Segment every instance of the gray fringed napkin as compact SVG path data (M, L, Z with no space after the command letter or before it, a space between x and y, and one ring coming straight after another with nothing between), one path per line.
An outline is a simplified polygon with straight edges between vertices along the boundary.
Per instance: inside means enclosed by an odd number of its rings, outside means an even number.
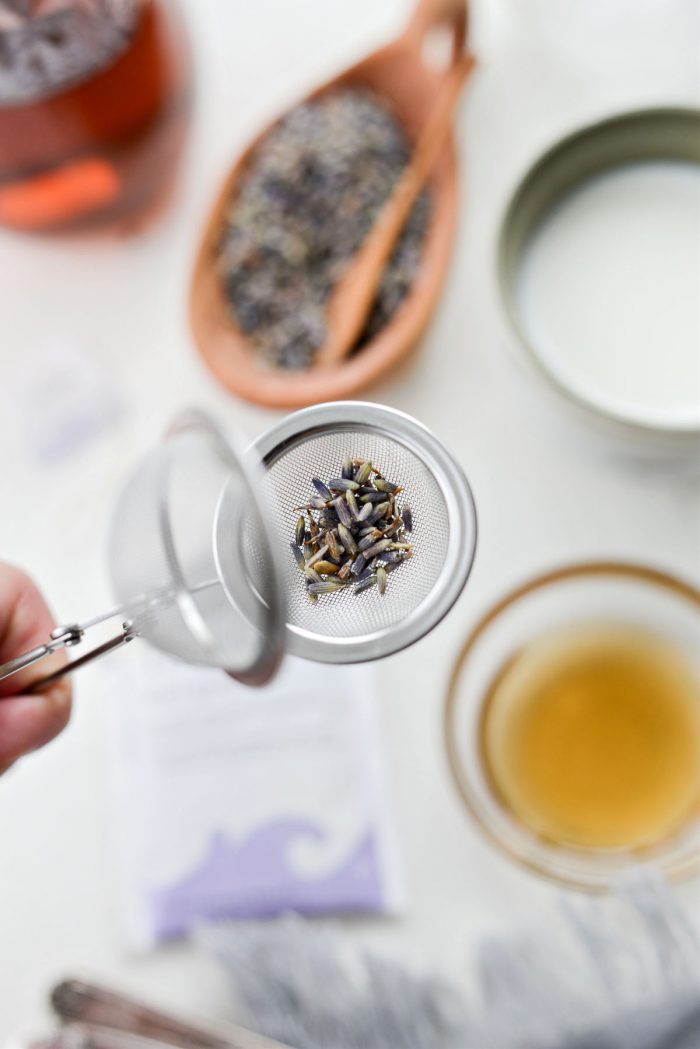
M511 940L490 940L481 946L478 959L480 990L472 1002L455 986L413 975L399 964L351 949L340 928L309 923L293 916L273 922L204 927L199 940L222 961L229 972L249 1026L298 1049L700 1049L700 939L661 878L644 871L628 877L611 898L562 900L555 918L547 927Z

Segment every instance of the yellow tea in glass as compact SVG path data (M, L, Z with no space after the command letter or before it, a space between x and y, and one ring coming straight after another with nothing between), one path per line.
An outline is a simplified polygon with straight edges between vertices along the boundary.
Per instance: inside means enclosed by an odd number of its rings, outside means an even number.
M634 626L605 622L553 629L522 647L506 664L491 685L482 710L481 739L483 762L495 793L517 819L544 838L561 845L589 848L635 848L654 844L673 834L697 811L700 797L700 693L698 668L689 654L663 635Z

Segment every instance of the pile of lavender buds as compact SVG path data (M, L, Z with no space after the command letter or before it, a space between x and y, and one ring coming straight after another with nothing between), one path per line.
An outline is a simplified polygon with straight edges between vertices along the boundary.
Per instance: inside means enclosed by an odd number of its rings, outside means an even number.
M305 505L294 508L295 512L302 511L296 522L294 541L290 544L294 558L305 578L309 598L315 602L320 595L351 588L358 594L375 585L382 596L386 591L389 574L413 555L413 546L405 538L413 529L412 513L408 506L397 507L397 498L404 489L383 477L381 471L370 462L346 455L341 470L341 476L324 482L317 478L311 479L315 493Z
M138 22L140 6L137 0L12 0L0 0L0 104L17 104L65 88L93 74L104 67L126 48Z
M269 133L255 151L230 207L219 247L218 267L235 322L266 361L276 367L299 370L309 367L325 338L325 303L346 266L363 241L409 160L411 147L403 129L384 102L367 90L344 88L294 107ZM430 210L430 196L424 191L417 201L390 260L358 348L371 339L396 313L418 274Z

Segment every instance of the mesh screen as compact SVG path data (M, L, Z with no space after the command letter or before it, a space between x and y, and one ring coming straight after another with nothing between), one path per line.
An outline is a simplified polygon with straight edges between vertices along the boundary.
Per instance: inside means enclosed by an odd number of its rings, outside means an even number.
M320 636L336 638L351 638L398 626L432 592L446 556L449 539L449 522L444 497L431 471L415 453L396 441L371 431L351 430L340 432L334 430L327 434L310 436L281 454L269 467L270 500L285 553L285 582L289 624ZM410 505L413 515L413 532L407 537L414 545L414 556L389 575L387 590L382 597L374 587L357 594L351 589L320 596L316 605L309 600L304 579L289 549L298 515L292 508L303 504L315 492L310 479L317 477L324 481L340 476L342 462L346 451L353 457L371 460L387 479L406 488L398 499L398 506Z

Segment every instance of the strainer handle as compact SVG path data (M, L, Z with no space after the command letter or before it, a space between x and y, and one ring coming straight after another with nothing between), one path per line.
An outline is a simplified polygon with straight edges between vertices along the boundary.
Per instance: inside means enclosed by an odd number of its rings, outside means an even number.
M82 642L87 626L78 624L70 624L55 628L47 642L5 663L0 666L0 681L5 680L56 652L62 649L76 646ZM137 635L132 620L125 620L118 634L75 659L66 663L54 672L36 680L27 688L23 689L23 693L32 693L40 691L56 682L69 673L103 655L125 645Z

